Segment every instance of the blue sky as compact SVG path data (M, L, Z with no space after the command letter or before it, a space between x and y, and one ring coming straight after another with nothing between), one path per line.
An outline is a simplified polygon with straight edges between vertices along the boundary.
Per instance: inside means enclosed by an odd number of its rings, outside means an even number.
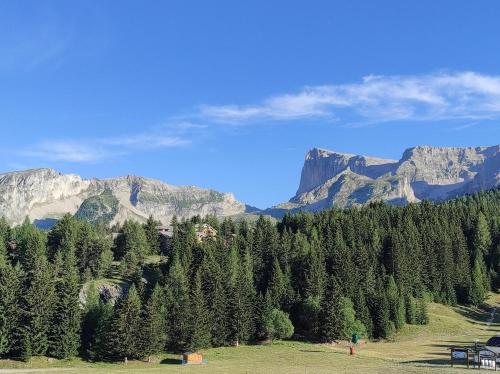
M106 177L133 174L157 178L173 184L195 185L233 192L239 200L264 208L289 199L297 190L304 154L312 147L398 159L405 148L417 145L454 146L492 145L500 143L500 2L490 1L259 1L46 1L0 0L0 170L6 171L37 167L49 167L90 177Z

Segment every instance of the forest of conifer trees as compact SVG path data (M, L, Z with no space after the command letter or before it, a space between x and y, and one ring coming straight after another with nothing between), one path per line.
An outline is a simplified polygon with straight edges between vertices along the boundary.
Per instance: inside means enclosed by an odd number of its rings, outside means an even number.
M167 241L158 233L157 224L151 217L145 225L130 221L112 229L102 224L93 225L66 215L48 232L37 229L27 220L20 226L10 227L4 219L0 221L0 356L26 359L41 355L63 358L79 356L92 361L105 360L146 359L166 351L176 352L289 338L320 342L349 339L353 332L370 339L388 338L405 324L424 324L428 322L427 303L431 301L447 304L481 304L490 290L500 285L500 189L438 203L425 202L399 207L376 203L364 207L287 215L277 224L262 216L254 223L219 220L211 216L172 222L173 236ZM113 303L102 298L97 287L105 280L118 278L126 286L122 296ZM217 230L217 237L197 241L196 226L203 222ZM112 231L122 233L113 240ZM161 261L147 261L152 257L159 257Z

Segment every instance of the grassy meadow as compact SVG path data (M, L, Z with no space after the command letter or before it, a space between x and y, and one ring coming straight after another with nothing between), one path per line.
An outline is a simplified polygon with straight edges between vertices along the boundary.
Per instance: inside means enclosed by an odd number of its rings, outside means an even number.
M0 374L11 373L85 373L94 374L117 373L172 373L187 374L198 373L231 374L273 373L280 374L373 373L449 373L466 372L464 368L451 368L449 364L449 352L446 348L452 345L470 344L475 340L484 341L492 335L500 334L500 309L490 325L489 323L491 310L500 305L500 294L493 294L483 308L448 307L437 304L429 304L430 325L424 326L406 326L391 341L371 342L362 342L355 356L349 356L347 346L341 344L336 346L288 341L276 342L272 345L259 345L208 349L202 351L209 364L194 366L177 364L178 355L165 355L151 363L134 361L125 365L121 363L90 363L80 360L61 361L38 357L27 363L10 360L0 360Z

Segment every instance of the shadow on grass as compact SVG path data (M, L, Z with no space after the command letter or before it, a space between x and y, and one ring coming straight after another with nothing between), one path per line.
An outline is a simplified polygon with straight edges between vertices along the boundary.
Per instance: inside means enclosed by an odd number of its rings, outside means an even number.
M402 362L402 364L415 365L437 366L451 366L450 361L451 363L450 359L446 359L436 358L435 359L431 359L411 360ZM462 365L466 366L466 363L464 359L462 363L457 360L454 366Z
M455 311L463 316L470 322L474 324L487 325L487 321L490 319L492 308L487 305L483 305L477 308L461 306L457 306L453 308ZM490 325L495 325L496 323L492 324Z
M180 359L167 358L160 361L160 364L175 365L180 365L182 364L182 360Z

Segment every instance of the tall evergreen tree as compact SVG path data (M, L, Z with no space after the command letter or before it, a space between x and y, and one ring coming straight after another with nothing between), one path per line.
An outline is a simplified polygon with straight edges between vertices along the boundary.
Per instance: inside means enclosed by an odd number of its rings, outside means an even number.
M19 302L21 295L22 269L19 266L13 267L7 259L6 252L1 249L5 247L4 241L0 240L0 330L0 357L5 356L15 351L19 342L17 342L20 319L20 307Z
M167 320L166 309L164 301L164 289L158 284L156 284L145 307L142 328L142 351L144 355L148 357L159 354L164 350L167 339Z
M201 273L197 272L191 289L190 302L190 316L191 326L187 346L190 350L195 351L201 348L209 347L211 342L210 321L209 313L201 284Z
M149 254L158 254L160 250L160 235L158 231L158 227L161 223L154 219L152 215L150 215L144 226L143 226L149 248Z
M486 298L488 290L486 285L487 281L487 276L482 254L481 252L476 252L474 263L471 276L472 279L471 284L471 288L469 292L469 302L473 305L479 306Z
M64 242L61 250L65 252L64 264L61 277L58 281L56 288L56 302L51 324L51 335L49 352L57 358L69 358L77 355L80 345L80 336L81 312L79 303L79 280L74 249L71 242Z
M25 260L29 262L25 280L23 287L21 302L22 334L22 344L21 354L25 359L29 359L31 355L45 355L49 346L49 329L51 322L55 301L54 279L45 252L44 242L32 237L33 240L29 240Z
M169 271L166 287L166 311L168 318L169 346L176 351L183 351L188 347L191 321L191 313L190 308L188 283L184 269L177 258L174 258L173 263Z
M134 284L132 284L127 295L122 298L115 307L112 322L112 331L110 331L110 342L113 344L115 356L124 359L126 363L129 358L141 358L143 355L140 336L141 326L141 302Z
M228 310L229 326L229 340L237 345L241 342L245 342L249 341L253 334L253 327L254 323L252 319L254 300L255 302L255 292L253 284L253 278L250 252L246 250L242 263L238 264L236 278L229 284Z
M328 281L321 306L320 323L320 331L321 339L325 342L332 342L335 340L343 338L343 332L345 331L346 325L342 311L342 297L338 281L332 276Z

